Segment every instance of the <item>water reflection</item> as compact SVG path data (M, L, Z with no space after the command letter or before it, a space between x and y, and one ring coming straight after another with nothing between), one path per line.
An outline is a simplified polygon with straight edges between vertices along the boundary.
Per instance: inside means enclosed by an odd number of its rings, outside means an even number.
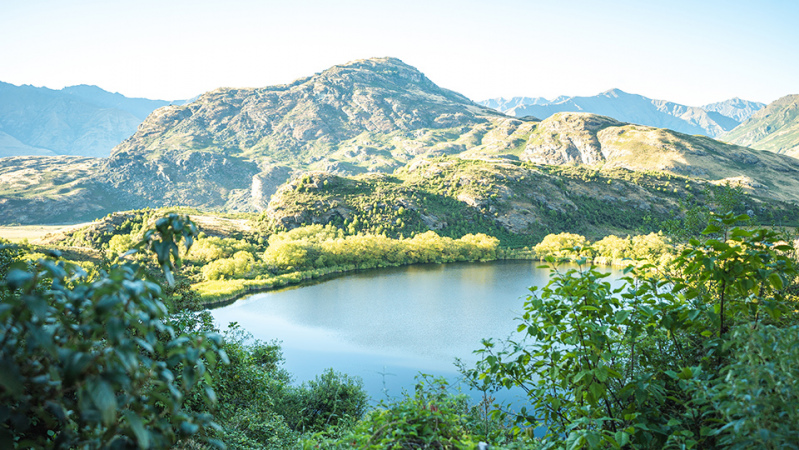
M453 362L456 357L468 362L477 360L472 352L480 347L481 338L506 338L515 328L514 318L519 316L529 286L546 284L549 270L535 268L538 262L524 261L505 262L413 266L356 273L305 287L257 294L212 312L217 322L224 325L235 320L257 338L264 340L281 339L287 368L300 381L311 379L328 367L362 377L369 392L374 398L380 396L385 384L394 394L413 386L413 376L420 372L454 376L456 372Z

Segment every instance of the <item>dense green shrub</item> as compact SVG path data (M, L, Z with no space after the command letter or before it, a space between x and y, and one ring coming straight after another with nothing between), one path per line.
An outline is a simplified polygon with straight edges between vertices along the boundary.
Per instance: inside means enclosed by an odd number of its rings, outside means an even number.
M168 448L184 438L198 435L205 428L215 426L210 413L190 411L184 407L186 396L220 359L225 360L221 336L214 333L180 334L168 323L160 286L146 278L141 267L127 263L114 266L92 279L77 265L58 260L59 252L51 252L51 258L40 259L32 267L26 262L12 263L0 285L0 440L3 448L46 448ZM177 241L183 238L189 247L197 229L186 219L173 215L156 221L156 229L148 232L138 246L153 250L170 281L178 252ZM216 396L209 386L198 395L211 406Z
M477 418L467 396L459 393L455 394L449 392L447 380L441 379L433 379L420 374L413 392L394 402L382 403L351 428L342 432L337 436L330 437L321 432L303 441L303 448L346 449L352 448L367 449L466 449L471 450L477 448L482 421ZM516 440L504 446L494 445L494 449L531 448L522 440Z
M316 432L339 425L343 421L354 421L361 418L367 409L368 397L359 378L354 378L330 369L312 380L304 383L300 386L292 389L287 393L279 406L289 426L294 430Z
M552 256L558 258L575 258L583 255L582 250L588 243L587 239L583 236L571 233L563 233L546 235L543 240L533 248L537 254L544 256Z
M218 400L214 415L219 427L209 431L209 436L219 439L231 448L289 448L298 440L298 434L289 427L278 405L289 391L290 375L281 367L282 355L279 345L275 342L267 343L252 338L250 334L233 322L224 333L224 349L231 363L220 367L207 382L213 389ZM216 330L209 312L205 311L196 315L191 315L183 322L204 331ZM193 393L188 406L194 411L206 411L207 406L200 396L202 389L196 389Z
M255 259L251 253L244 251L238 251L230 258L223 258L214 260L202 267L202 272L204 280L214 280L226 278L247 278L254 274L254 269Z
M363 269L418 263L435 263L495 259L499 241L495 238L481 234L474 235L468 234L459 239L443 237L432 231L418 234L411 238L393 239L383 235L364 235L344 236L332 226L311 225L272 235L269 240L270 244L263 256L266 265L276 271L283 272L307 270L317 268L352 266Z
M729 228L733 223L747 218L728 215L711 225L705 232L720 238L692 242L675 260L668 275L652 276L653 265L634 270L623 286L615 290L594 267L553 273L550 283L527 298L518 339L501 346L486 341L484 362L473 375L501 386L523 386L531 406L515 417L521 426L546 426L545 448L708 448L722 445L739 448L795 446L799 428L795 419L797 404L796 326L799 314L786 286L797 281L795 263L787 256L792 249L772 231Z

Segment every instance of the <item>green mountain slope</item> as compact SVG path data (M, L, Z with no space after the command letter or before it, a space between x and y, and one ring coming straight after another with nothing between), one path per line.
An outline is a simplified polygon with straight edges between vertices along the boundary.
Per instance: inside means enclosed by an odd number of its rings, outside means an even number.
M748 120L729 132L720 136L720 140L761 150L767 150L772 152L785 154L799 158L799 95L790 95L776 100L751 116Z
M469 161L453 156L418 161L391 175L375 174L344 177L322 172L310 172L280 188L261 217L268 230L290 229L311 223L332 224L355 231L407 235L431 229L448 236L459 237L467 233L484 232L500 238L505 245L526 245L536 242L548 233L570 231L593 237L659 230L669 220L682 216L685 209L699 205L712 208L721 207L724 195L735 191L709 183L667 173L641 173L619 168L594 169L583 166L542 166L514 161ZM772 223L799 218L799 208L794 204L772 201L766 202L739 192L733 203L738 212L749 212L757 221Z

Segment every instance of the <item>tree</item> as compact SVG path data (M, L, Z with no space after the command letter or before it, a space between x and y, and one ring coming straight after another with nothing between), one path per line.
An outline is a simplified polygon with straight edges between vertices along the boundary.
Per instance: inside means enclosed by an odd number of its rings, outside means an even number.
M576 257L580 254L580 250L587 245L587 239L579 234L565 233L547 235L542 241L533 248L540 256L553 256L557 258L567 258Z
M799 406L799 367L791 357L799 343L799 314L786 286L797 281L795 263L787 256L792 249L770 230L729 229L732 224L747 217L728 214L710 225L704 232L720 239L695 240L674 260L670 274L653 275L654 266L631 267L622 287L614 289L593 266L560 273L555 269L549 283L542 289L531 288L518 329L522 336L499 347L491 341L485 341L484 362L469 375L505 387L520 386L527 394L531 404L516 417L519 425L546 427L545 448L706 448L724 444L736 448L796 448L799 432L795 412Z
M215 426L211 414L190 412L183 407L184 399L201 378L209 378L208 369L218 358L226 362L221 335L213 333L177 335L167 316L161 286L146 277L143 267L122 261L91 279L79 266L59 260L59 252L50 252L51 257L41 259L31 266L13 262L0 286L0 445L4 448L127 448L168 448L184 437L199 435L203 428ZM178 244L182 239L189 248L198 230L188 219L172 214L157 221L154 230L149 230L136 247L153 251L171 285L178 260ZM215 395L210 386L201 394L210 405L214 402Z

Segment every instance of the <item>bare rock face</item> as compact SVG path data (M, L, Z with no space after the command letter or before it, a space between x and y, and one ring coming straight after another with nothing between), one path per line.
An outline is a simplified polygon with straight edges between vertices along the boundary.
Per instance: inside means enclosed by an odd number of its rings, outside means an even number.
M278 187L288 181L292 173L292 169L288 167L273 165L252 177L251 194L251 205L257 211L261 211L265 210L272 195L277 191Z
M115 188L139 199L139 203L149 206L162 206L181 205L198 207L219 208L226 204L231 191L250 188L250 178L260 171L255 163L239 158L208 152L186 152L179 154L173 154L157 159L148 159L138 155L122 155L109 159L98 176Z

